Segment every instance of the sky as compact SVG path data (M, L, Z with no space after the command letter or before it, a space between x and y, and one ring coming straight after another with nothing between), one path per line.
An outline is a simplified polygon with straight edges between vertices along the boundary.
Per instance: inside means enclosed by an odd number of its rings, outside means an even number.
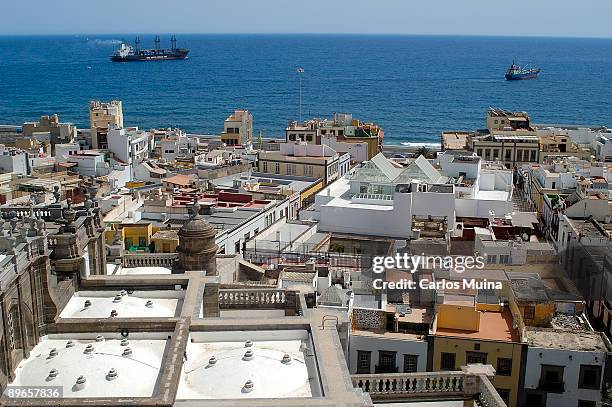
M474 0L183 0L0 0L0 35L92 34L205 33L293 33L462 35L596 37L612 37L612 0Z

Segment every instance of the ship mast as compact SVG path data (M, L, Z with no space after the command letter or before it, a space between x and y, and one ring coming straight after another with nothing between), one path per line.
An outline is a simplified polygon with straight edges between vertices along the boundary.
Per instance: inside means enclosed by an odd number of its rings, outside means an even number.
M140 53L140 43L141 45L140 37L136 35L135 44L136 53Z
M176 44L176 37L174 34L171 38L171 47L173 51L177 49Z
M155 49L158 50L160 49L160 37L157 35L156 34L155 41Z

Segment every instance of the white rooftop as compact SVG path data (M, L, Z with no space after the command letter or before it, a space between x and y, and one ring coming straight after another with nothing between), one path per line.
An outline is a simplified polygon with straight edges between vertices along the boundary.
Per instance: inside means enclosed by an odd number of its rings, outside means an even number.
M167 334L131 334L128 339L128 343L122 345L120 333L103 333L100 341L96 341L96 334L87 334L60 334L43 337L40 343L33 348L29 358L22 360L16 370L16 379L8 386L63 386L63 397L87 398L92 397L151 397L155 389L163 356L167 342ZM81 375L85 381L81 385L76 384ZM116 371L116 378L109 374L112 368ZM128 348L132 353L128 356L123 354ZM58 354L52 356L51 349ZM92 346L91 352L85 347Z
M192 332L187 347L187 360L183 365L177 395L178 400L193 399L292 398L310 397L320 393L316 390L318 381L313 362L307 359L314 359L312 347L307 330L294 330L292 331L242 331L220 332Z
M510 196L510 191L494 190L478 190L475 195L475 199L490 201L508 201Z
M183 302L184 291L158 290L156 291L135 291L130 294L126 291L81 291L74 294L60 314L60 318L108 318L114 309L117 313L117 317L122 318L145 317L174 317L180 309L179 304Z
M139 267L125 267L114 265L107 265L107 275L152 275L171 274L170 268L164 267L155 266Z

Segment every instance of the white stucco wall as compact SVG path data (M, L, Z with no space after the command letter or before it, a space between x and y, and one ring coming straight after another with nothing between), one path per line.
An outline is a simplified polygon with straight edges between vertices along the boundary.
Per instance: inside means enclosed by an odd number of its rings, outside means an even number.
M371 373L374 373L375 366L379 364L379 351L392 351L396 352L396 364L398 367L398 372L403 372L404 360L404 354L418 355L417 366L417 372L426 371L427 361L427 341L415 339L406 334L406 339L385 338L381 335L375 336L363 336L356 334L351 334L349 340L349 370L351 374L355 374L357 370L357 357L358 351L371 351Z
M580 365L598 365L602 366L602 381L604 372L605 354L601 352L589 352L561 349L555 349L536 347L529 347L527 354L527 359L525 373L525 389L538 389L541 372L541 364L552 365L565 366L563 380L565 384L565 393L547 393L547 407L576 407L579 400L588 400L597 401L601 400L601 390L578 389L579 379Z

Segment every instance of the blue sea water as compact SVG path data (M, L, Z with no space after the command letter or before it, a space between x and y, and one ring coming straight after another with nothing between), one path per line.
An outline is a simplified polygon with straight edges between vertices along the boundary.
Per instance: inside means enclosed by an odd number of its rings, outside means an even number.
M332 112L351 112L362 119L379 123L386 132L386 143L415 142L437 142L442 130L468 130L483 128L486 109L491 106L528 111L536 123L612 125L612 39L464 37L299 35L179 35L179 46L191 48L190 60L119 64L108 60L122 36L84 36L28 37L0 37L0 124L19 124L44 114L59 113L61 120L87 126L87 102L91 99L121 99L126 123L144 128L178 126L190 132L216 134L222 129L223 119L236 108L247 108L253 112L256 133L261 129L265 137L282 136L287 123L298 118L299 83L296 67L303 67L303 117L331 116ZM513 60L543 68L543 74L537 80L505 82L503 74ZM153 36L142 36L143 47L153 47ZM161 46L168 46L169 36L163 36Z

